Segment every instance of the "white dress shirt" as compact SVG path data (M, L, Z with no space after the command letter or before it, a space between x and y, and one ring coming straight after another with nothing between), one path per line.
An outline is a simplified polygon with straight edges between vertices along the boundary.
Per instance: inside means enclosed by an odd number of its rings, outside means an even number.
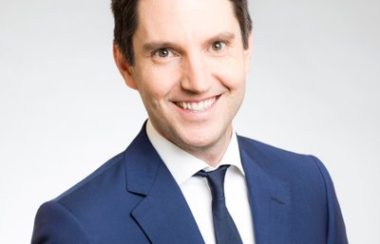
M231 165L228 169L226 173L224 186L225 190L226 205L230 214L234 221L240 234L243 243L248 244L254 243L253 225L248 197L248 191L245 179L245 174L241 163L237 137L234 133L228 147L222 159L217 166L213 168L203 161L188 153L166 139L158 133L148 120L146 128L147 134L149 139L163 161L173 176L180 188L194 217L203 238L206 244L215 244L215 239L211 206L212 196L206 178L194 176L194 174L201 170L209 171L214 170L223 164Z

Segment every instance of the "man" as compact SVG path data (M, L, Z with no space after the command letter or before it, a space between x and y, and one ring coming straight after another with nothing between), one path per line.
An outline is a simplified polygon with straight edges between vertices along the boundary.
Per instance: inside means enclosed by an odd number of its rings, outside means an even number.
M126 150L109 161L84 180L57 198L42 205L36 217L32 243L222 243L335 244L347 243L344 224L330 177L321 162L313 156L300 155L278 149L234 134L231 123L243 100L245 89L245 81L251 53L251 22L247 8L247 2L243 0L112 0L115 22L114 59L127 85L139 92L149 116L140 133Z

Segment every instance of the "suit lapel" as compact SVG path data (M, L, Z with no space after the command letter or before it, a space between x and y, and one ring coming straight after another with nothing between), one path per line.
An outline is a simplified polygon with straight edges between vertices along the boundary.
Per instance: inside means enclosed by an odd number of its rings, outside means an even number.
M140 195L144 198L141 201L133 210L131 214L137 223L141 228L152 243L190 243L195 244L200 243L204 243L196 223L179 187L167 168L158 155L148 139L145 130L145 125L140 133L132 143L125 153L127 161L126 169L127 189L129 192Z
M289 190L286 184L268 173L266 169L268 163L268 159L260 156L260 152L254 151L257 149L240 138L239 139L239 145L242 162L246 176L247 185L248 185L252 217L254 224L254 230L256 242L258 244L280 243L284 244L288 243L289 239L290 223L289 224L290 196Z

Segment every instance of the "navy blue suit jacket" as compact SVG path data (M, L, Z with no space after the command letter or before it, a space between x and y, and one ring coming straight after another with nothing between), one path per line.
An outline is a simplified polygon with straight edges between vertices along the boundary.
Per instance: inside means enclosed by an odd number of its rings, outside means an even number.
M204 243L196 223L179 187L148 139L144 127L128 148L122 153L114 157L81 182L57 198L42 205L36 216L32 239L32 243L66 244L87 243L95 244L156 243L167 244L171 243L190 244ZM328 172L319 160L312 156L300 155L279 149L239 136L238 141L244 170L249 191L249 197L254 223L254 233L257 244L347 244L345 228L333 185Z

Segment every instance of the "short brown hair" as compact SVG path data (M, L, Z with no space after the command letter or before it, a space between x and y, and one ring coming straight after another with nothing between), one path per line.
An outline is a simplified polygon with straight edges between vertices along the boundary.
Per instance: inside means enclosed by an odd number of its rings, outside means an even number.
M118 46L130 65L134 64L133 40L133 36L137 28L138 22L138 12L137 10L138 0L112 0L112 9L114 17L115 22L114 33L114 43ZM243 43L244 48L247 49L249 45L249 36L251 32L252 28L252 21L249 13L247 0L229 0L233 3L235 15L239 23L241 31Z

